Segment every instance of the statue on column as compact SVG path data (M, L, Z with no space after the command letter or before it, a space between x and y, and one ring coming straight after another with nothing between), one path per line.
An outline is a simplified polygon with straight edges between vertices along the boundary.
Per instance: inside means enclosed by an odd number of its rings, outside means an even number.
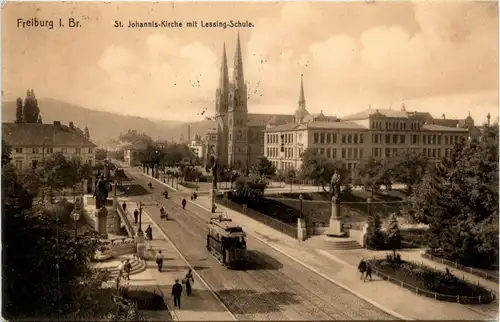
M108 192L109 190L106 184L104 177L104 175L101 175L101 176L97 182L95 188L94 192L94 196L96 199L96 209L100 209L105 207L107 198L108 198Z
M336 168L333 175L332 175L330 183L331 187L332 195L332 200L333 198L337 199L339 198L341 182L341 177Z

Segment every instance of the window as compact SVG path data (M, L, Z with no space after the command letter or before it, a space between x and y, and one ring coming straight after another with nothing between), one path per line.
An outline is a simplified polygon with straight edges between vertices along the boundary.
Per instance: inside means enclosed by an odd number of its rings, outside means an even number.
M327 133L326 140L326 141L328 144L331 143L331 133Z
M319 133L314 133L314 139L313 141L316 145L319 141Z
M386 157L390 157L391 155L390 156L391 152L391 149L390 148L386 148L385 151L385 155Z
M336 144L337 142L337 133L332 133L332 143Z
M440 145L441 145L441 136L438 136L437 139L437 144Z
M352 148L348 148L347 152L347 156L348 158L352 158Z
M37 160L32 160L32 168L35 169L36 168L39 161Z
M331 158L331 150L330 149L326 149L326 156L327 158Z
M32 148L32 153L34 154L38 154L39 153L39 149L37 148Z
M46 153L50 154L53 153L53 148L47 148L46 151Z
M15 148L15 153L23 153L23 148Z
M362 144L364 143L364 138L363 140L364 135L362 134L360 134L359 137L359 143Z
M363 157L363 149L359 149L359 158L362 159L363 159L364 155Z
M357 144L358 142L358 135L356 134L354 134L354 136L353 140L354 144Z
M358 150L359 149L355 148L353 150L353 156L355 159L358 158Z
M324 144L325 142L325 134L323 131L320 135L320 143Z
M333 148L332 151L332 158L337 158L337 149Z
M16 169L21 170L23 166L23 161L21 160L15 160L15 165Z
M67 148L62 148L61 151L63 153L67 153Z
M75 154L81 154L81 148L75 148Z
M345 144L347 140L345 139L347 139L345 134L343 134L342 137L342 143Z
M398 135L393 135L392 138L392 142L393 144L397 144L398 142Z
M391 136L388 134L386 134L385 137L385 142L386 144L390 144L391 140Z
M342 148L341 153L343 159L346 158L346 149L344 148Z
M93 153L93 148L88 148L88 153L91 154Z
M347 143L350 144L352 143L352 136L350 133L347 138Z
M405 135L400 135L400 142L398 143L402 144L405 144Z

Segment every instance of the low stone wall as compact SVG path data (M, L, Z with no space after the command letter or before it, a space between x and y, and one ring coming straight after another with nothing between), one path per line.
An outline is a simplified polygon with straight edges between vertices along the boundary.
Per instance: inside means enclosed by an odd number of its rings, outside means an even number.
M363 231L354 229L349 229L348 232L351 239L356 241L357 242L363 247L365 247L365 234Z
M125 237L127 238L121 238L110 240L108 244L106 245L102 255L110 255L111 257L115 257L127 254L132 254L136 252L136 247L135 240L132 238Z

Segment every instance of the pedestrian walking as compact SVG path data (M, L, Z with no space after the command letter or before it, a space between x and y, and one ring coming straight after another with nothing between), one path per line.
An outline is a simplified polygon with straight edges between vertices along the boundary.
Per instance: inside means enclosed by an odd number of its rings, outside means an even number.
M174 306L180 309L181 307L181 302L180 300L182 292L183 289L181 283L180 285L178 278L177 280L176 278L175 283L172 288L172 294L174 301Z
M163 264L163 255L161 251L162 250L158 251L157 255L156 256L156 262L158 267L158 271L161 272Z
M125 213L127 206L127 205L125 201L124 201L122 205L122 209L123 209Z
M124 279L130 280L130 275L131 269L132 267L130 262L129 259L127 259L124 264L123 267L124 275Z
M185 209L187 202L185 198L183 198L181 202L183 210L184 209Z
M152 228L149 224L146 230L146 235L149 240L152 240L153 239L152 234Z
M118 273L118 280L120 280L123 276L124 265L124 261L120 261L120 264L119 262L117 269L118 267L119 272Z
M372 280L372 269L370 265L371 264L366 263L366 278L370 278L368 279Z
M365 265L367 265L365 261L363 260L365 259L361 259L361 260L358 266L358 269L361 274L360 279L363 279L361 280L365 281L365 277L364 274L366 271L367 266Z
M136 208L133 214L134 214L134 223L137 224L138 222L138 220L139 212Z
M192 271L193 270L189 269L187 274L186 275L184 280L186 285L186 293L189 297L192 293L192 289L191 285L194 284L194 280L193 276Z

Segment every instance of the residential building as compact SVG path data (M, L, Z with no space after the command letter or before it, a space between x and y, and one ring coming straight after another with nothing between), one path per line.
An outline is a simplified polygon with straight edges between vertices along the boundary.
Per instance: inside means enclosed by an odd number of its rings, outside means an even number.
M140 165L140 161L141 153L147 150L147 143L142 140L137 140L124 148L124 161L127 165L131 166L135 166Z
M12 161L18 169L24 169L35 166L39 162L49 157L55 153L60 152L68 159L75 157L79 158L84 162L91 164L95 164L95 151L97 146L88 139L80 129L74 127L72 121L68 127L57 120L52 124L28 123L2 123L2 139L12 147Z
M199 158L199 160L203 162L205 159L207 155L207 147L205 143L202 140L200 136L196 134L194 140L191 141L188 145L188 146L194 154L195 156Z

